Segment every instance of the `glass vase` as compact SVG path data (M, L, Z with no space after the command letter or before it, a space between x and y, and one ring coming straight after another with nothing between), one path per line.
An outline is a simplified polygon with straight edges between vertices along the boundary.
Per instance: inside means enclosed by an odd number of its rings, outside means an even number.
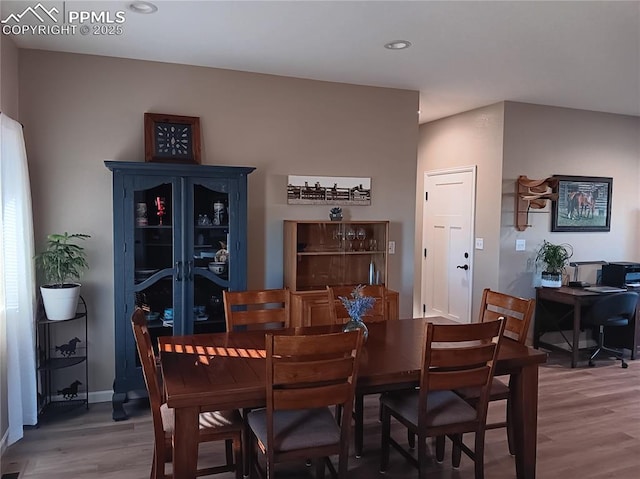
M368 337L368 329L365 323L358 317L351 317L348 322L344 324L343 331L345 332L357 330L359 329L362 330L363 340L366 341Z

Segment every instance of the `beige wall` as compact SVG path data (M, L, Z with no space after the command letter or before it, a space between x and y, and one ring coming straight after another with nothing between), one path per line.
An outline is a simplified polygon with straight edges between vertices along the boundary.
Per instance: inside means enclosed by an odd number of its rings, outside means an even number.
M18 119L18 50L12 40L4 35L0 35L0 111L14 119ZM8 415L6 391L7 391L6 348L6 334L4 320L0 326L0 443L4 446L3 439L8 429Z
M574 251L573 260L640 261L640 248L638 244L640 155L640 118L587 111L511 102L504 102L421 125L418 155L415 270L414 313L420 314L420 277L422 226L423 171L477 165L477 180L475 236L484 238L484 251L475 250L472 318L476 317L483 287L491 287L515 295L534 297L534 264L535 252L543 240L572 244ZM613 177L611 232L587 233L550 233L550 207L528 214L531 227L520 233L515 228L515 180L520 174L532 178L543 178L554 174ZM515 239L526 239L526 251L515 252ZM595 279L595 271L585 270L590 275Z
M287 219L328 219L328 206L290 206L286 204L286 178L287 174L363 176L372 177L373 198L371 207L345 207L347 218L391 220L391 239L397 242L396 255L390 258L389 286L400 291L401 315L411 314L413 269L418 92L375 88L204 68L83 55L20 50L20 115L25 127L32 180L36 245L42 245L46 233L65 231L91 233L87 248L91 268L83 280L84 294L89 304L90 391L109 390L113 379L113 260L111 194L111 173L103 166L103 160L143 161L143 112L157 112L201 117L204 164L256 166L257 170L249 176L249 287L279 287L282 283L282 220Z
M500 290L528 297L534 297L533 281L534 271L532 260L543 239L556 243L570 243L575 251L572 260L639 261L638 231L640 156L640 118L579 110L510 102L505 102L505 117L502 216L500 239ZM550 206L529 213L529 222L532 226L521 233L515 230L515 181L520 174L535 179L544 178L555 174L613 177L612 193L611 230L607 232L580 233L574 232L551 232ZM515 239L526 239L526 251L515 252Z
M477 165L475 236L484 238L484 250L474 250L472 319L477 317L482 291L485 287L498 287L498 272L497 267L500 249L500 218L502 151L504 118L503 117L503 102L420 125L419 147L417 177L415 249L416 266L414 273L414 315L422 315L421 294L422 241L422 220L424 208L424 172L467 166Z
M14 119L18 119L18 50L11 38L1 34L2 39L0 42L0 106L2 112Z

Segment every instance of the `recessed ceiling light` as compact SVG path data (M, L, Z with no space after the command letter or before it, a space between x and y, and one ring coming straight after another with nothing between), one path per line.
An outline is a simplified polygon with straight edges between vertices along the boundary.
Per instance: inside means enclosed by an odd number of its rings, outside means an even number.
M411 46L411 42L404 40L395 40L384 45L385 48L392 50L400 50L409 48Z
M154 13L159 9L156 5L150 2L144 1L134 1L129 4L128 7L132 12L143 14L149 14Z

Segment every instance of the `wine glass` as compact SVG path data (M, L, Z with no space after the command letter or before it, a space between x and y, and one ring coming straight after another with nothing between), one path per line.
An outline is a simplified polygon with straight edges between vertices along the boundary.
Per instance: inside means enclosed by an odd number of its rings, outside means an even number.
M356 236L356 232L353 228L349 228L346 233L347 240L349 241L349 251L353 251L353 241L355 240Z
M360 252L365 250L365 245L364 241L366 238L366 230L362 227L360 227L357 231L357 238L359 241L359 248Z
M337 243L337 249L339 249L342 247L343 235L342 228L338 227L334 230L333 234L333 238Z

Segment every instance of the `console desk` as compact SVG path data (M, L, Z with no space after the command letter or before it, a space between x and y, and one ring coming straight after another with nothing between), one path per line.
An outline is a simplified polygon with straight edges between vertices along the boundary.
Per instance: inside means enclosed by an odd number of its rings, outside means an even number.
M533 339L535 348L543 347L547 349L564 351L571 353L571 368L576 367L579 357L579 339L581 328L581 319L583 312L592 304L605 294L586 291L580 288L571 288L564 286L560 288L550 288L540 287L536 288L536 307ZM629 349L631 353L631 359L635 359L640 341L640 327L636 327L638 315L638 310L628 326L607 328L605 335L606 344L611 347ZM567 343L569 350L541 340L541 335L553 331L560 332ZM572 331L571 337L567 338L563 331Z

